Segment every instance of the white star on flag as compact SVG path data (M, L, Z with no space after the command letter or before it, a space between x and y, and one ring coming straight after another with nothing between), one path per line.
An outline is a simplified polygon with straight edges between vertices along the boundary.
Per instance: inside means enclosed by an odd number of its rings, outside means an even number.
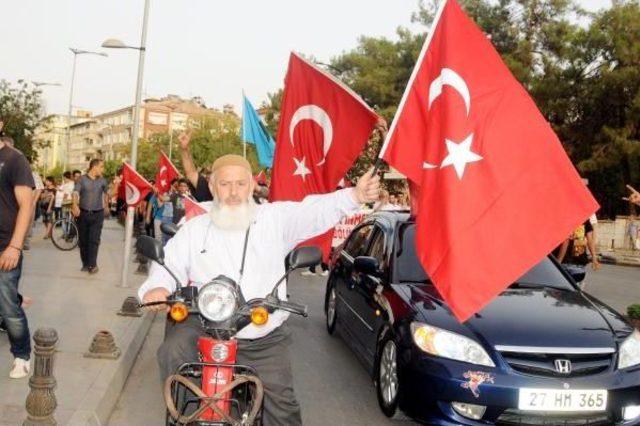
M305 162L305 157L302 158L302 160L299 160L294 157L293 159L296 165L296 169L293 174L294 176L297 175L301 176L304 182L306 175L311 174L311 171L306 167Z
M440 166L441 169L447 166L453 166L460 181L462 178L467 164L479 161L483 159L481 156L471 151L471 146L473 138L473 134L471 134L465 139L459 143L446 139L445 141L448 152L447 158L445 157Z

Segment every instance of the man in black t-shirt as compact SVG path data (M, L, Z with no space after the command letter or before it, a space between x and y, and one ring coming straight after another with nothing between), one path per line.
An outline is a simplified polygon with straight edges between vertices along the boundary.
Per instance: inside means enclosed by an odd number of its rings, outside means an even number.
M29 362L31 349L30 342L30 336L27 319L18 297L18 285L22 270L22 252L25 236L30 226L33 213L32 192L35 186L32 173L27 160L21 152L13 148L10 138L2 136L0 140L0 219L0 277L0 317L4 322L9 338L11 352L14 357L14 364L8 376L15 379L27 377L30 370Z

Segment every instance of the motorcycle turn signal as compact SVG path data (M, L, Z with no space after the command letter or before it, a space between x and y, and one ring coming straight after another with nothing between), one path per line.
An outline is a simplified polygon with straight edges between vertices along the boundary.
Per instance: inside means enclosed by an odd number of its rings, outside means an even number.
M263 325L267 323L269 317L269 313L265 307L259 306L251 309L251 322L255 325L259 325L259 326Z
M188 317L189 313L187 306L184 304L179 302L172 305L170 311L170 317L176 322L182 322Z

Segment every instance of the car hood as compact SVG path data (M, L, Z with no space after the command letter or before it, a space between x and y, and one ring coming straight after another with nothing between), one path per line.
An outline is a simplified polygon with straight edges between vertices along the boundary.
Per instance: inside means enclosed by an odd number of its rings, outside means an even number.
M580 292L549 289L510 289L504 292L478 313L463 324L458 322L432 285L424 286L405 286L406 301L415 309L417 317L429 324L462 334L480 341L489 346L506 345L510 346L615 348L619 336L614 332L614 328L626 327L620 316L604 305L591 300Z

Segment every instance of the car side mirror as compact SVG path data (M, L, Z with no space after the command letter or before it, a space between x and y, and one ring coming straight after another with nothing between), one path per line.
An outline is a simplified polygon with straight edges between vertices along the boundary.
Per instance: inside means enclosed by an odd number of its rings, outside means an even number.
M579 266L571 265L563 265L566 271L573 279L576 283L579 283L585 280L586 274L585 268Z
M160 227L161 231L165 234L172 237L178 232L179 228L176 224L170 223L162 223Z
M354 259L353 267L355 271L368 275L379 277L381 274L380 267L380 263L377 258L369 256L359 256Z
M164 254L163 247L161 243L155 239L145 235L144 235L137 238L136 247L137 251L146 257L156 262L161 265L165 264L164 263Z
M315 246L307 246L303 247L299 247L290 252L286 259L289 266L290 270L311 267L320 264L322 258L322 254L319 248Z

